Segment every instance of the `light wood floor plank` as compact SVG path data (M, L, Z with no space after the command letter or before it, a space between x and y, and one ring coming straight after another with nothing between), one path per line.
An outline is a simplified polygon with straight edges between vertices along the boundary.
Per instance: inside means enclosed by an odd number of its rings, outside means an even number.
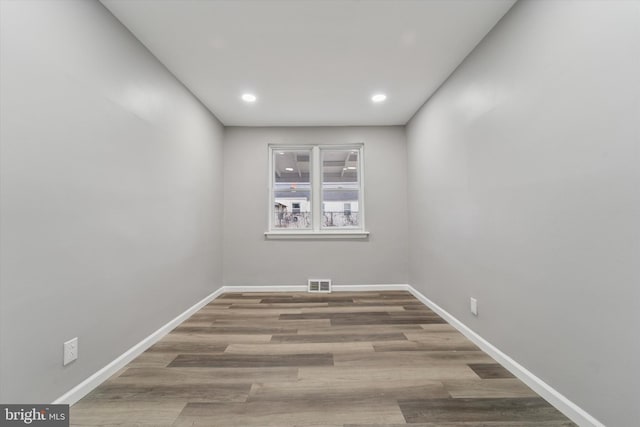
M447 398L449 394L440 381L418 381L414 380L402 381L395 381L382 383L374 381L341 381L311 380L300 380L292 383L257 383L252 386L249 396L248 401L286 401L294 403L300 400L323 400L328 393L334 398L350 400L355 398L360 399L378 399L382 398L391 400L410 399Z
M165 426L171 426L178 417L187 403L182 400L160 402L152 401L145 402L125 400L116 401L110 400L84 399L72 406L70 413L70 425L77 426L131 425L135 423L160 427Z
M361 367L382 367L386 366L403 367L411 367L427 365L430 366L453 365L460 366L466 364L494 362L486 353L479 351L398 351L396 352L390 351L388 352L347 352L339 354L334 354L334 365L338 367L346 366ZM373 343L374 348L378 343Z
M397 423L405 421L396 403L392 401L378 399L352 400L334 399L330 394L326 394L324 399L303 401L293 403L285 401L263 401L225 404L215 403L191 403L186 406L174 424L176 427L189 426L240 426L251 427L321 425L340 425L357 419L366 422L376 422Z
M210 384L229 383L233 384L289 382L296 381L298 376L298 369L293 367L240 368L178 368L174 367L169 369L153 367L133 367L128 369L118 377L115 381L120 384L152 385L183 384Z
M519 380L514 378L498 379L485 380L481 379L475 380L451 380L443 381L444 387L453 398L498 398L521 397L534 397L538 395L527 386Z
M422 367L404 367L398 368L394 366L366 367L341 366L325 367L299 367L299 379L309 379L318 380L322 379L331 380L346 380L355 381L359 380L366 381L370 379L378 381L391 381L395 379L406 380L410 379L440 381L444 380L467 379L478 379L477 375L466 365L459 365L444 364L440 365L430 365Z
M227 353L244 354L293 354L316 353L332 353L335 358L335 354L356 352L359 353L372 353L374 350L371 342L328 342L326 343L292 343L244 344L230 344L225 351Z
M394 332L392 333L366 334L365 333L357 334L317 334L303 335L299 334L289 335L273 335L271 341L274 343L313 343L336 342L370 342L407 340L404 334L400 332Z

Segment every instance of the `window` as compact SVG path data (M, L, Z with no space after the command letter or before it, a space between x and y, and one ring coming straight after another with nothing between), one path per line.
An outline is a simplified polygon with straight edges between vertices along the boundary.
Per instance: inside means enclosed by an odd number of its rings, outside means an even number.
M368 234L364 227L364 212L362 175L363 165L363 144L343 146L270 146L269 211L269 228L266 234L268 238L366 238Z

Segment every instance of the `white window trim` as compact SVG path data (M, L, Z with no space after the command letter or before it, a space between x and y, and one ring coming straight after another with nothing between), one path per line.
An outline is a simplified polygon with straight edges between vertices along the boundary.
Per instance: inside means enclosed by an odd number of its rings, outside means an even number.
M264 234L266 239L366 239L370 235L365 226L364 171L364 143L355 144L333 145L269 145L268 189L267 230ZM295 229L285 230L273 228L274 220L274 194L273 190L274 162L274 153L278 151L295 150L311 150L311 162L310 166L311 184L312 229ZM322 228L321 222L322 212L322 171L321 149L350 150L358 150L359 206L360 226L356 228L344 228L339 230Z

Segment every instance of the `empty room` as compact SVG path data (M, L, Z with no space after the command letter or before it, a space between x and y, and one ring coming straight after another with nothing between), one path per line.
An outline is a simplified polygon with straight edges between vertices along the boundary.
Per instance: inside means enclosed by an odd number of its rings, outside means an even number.
M640 0L0 0L0 426L479 427L636 427L640 421Z

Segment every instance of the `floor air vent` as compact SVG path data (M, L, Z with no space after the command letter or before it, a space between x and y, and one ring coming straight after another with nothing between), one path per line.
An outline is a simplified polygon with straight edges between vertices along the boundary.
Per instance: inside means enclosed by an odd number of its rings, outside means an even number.
M308 279L308 292L312 292L331 293L331 279Z

